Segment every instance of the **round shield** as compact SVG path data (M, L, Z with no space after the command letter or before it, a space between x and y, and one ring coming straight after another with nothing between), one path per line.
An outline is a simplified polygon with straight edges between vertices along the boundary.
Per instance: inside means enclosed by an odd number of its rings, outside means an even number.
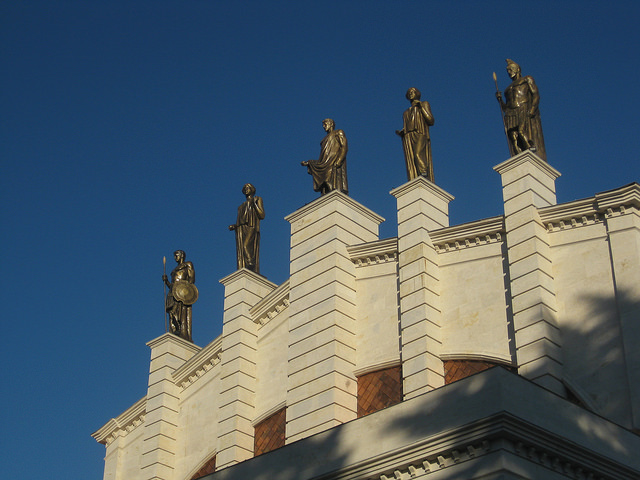
M176 300L181 302L187 305L191 305L197 301L198 297L198 291L197 287L193 284L186 281L178 281L173 284L172 291L173 296Z

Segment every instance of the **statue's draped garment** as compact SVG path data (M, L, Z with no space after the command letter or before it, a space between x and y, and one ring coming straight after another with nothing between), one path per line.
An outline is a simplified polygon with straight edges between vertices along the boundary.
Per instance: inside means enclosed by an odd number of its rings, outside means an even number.
M170 332L188 341L192 341L192 306L185 304L174 297L173 292L173 288L170 288L167 294L165 304L165 310L169 313L170 319ZM173 286L179 281L184 281L195 284L195 271L192 262L188 261L177 265L171 273L171 285Z
M540 114L537 108L539 101L539 94L533 78L529 76L524 76L510 84L504 92L506 103L504 111L504 121L507 132L514 130L518 130L524 133L535 148L535 152L541 159L546 160L546 152L541 124ZM509 140L509 145L511 157L519 153L514 144ZM532 117L528 114L532 108L536 109L536 114Z
M238 207L238 213L235 231L236 237L237 265L237 269L246 268L259 274L259 253L260 233L259 228L260 220L265 218L264 210L258 202L257 197L251 197Z
M421 175L433 182L434 180L433 168L429 130L429 126L433 124L433 118L430 113L430 109L427 101L420 104L413 105L406 110L403 115L403 134L402 139L407 171L408 180L411 180ZM429 113L430 121L426 118L423 109L426 108Z
M348 195L348 189L346 159L346 154L348 149L347 140L343 130L333 130L327 134L321 142L321 152L318 160L310 160L308 163L308 171L313 177L314 186L313 184L314 191L322 191L323 184L327 186L327 190L338 190ZM340 166L335 165L342 156L344 160Z

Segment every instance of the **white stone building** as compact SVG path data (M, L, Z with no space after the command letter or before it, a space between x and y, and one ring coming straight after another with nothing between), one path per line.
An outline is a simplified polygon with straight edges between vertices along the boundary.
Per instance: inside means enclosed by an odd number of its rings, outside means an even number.
M203 348L168 333L150 342L151 360L147 395L92 435L106 447L104 480L349 479L640 479L640 225L640 185L635 183L566 204L556 204L555 181L560 173L529 151L494 167L503 180L504 212L495 217L449 227L448 204L454 197L421 177L390 192L397 200L398 238L378 239L378 225L383 219L341 192L328 193L286 217L291 225L290 278L279 286L248 270L239 270L221 280L225 290L223 334Z

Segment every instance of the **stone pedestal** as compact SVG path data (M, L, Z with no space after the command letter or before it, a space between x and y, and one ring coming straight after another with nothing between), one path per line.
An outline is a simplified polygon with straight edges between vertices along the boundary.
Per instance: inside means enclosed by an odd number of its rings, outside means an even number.
M256 378L257 325L253 322L249 310L277 286L263 277L246 269L241 269L219 281L225 286L221 360L220 393L221 397L218 430L218 443L215 468L220 469L253 457L254 437L254 428L251 423L254 417Z
M176 465L178 419L179 411L179 388L172 379L172 373L196 353L201 348L171 333L167 333L147 344L151 349L151 357L144 426L144 437L141 464L142 478L149 480L174 480L174 469Z
M356 313L355 268L348 255L346 246L378 240L378 226L383 219L342 193L334 191L303 207L286 218L291 224L290 285L287 405L287 444L357 417L357 383L353 372L355 364L355 323Z
M389 192L397 198L398 222L398 256L400 291L400 317L402 352L403 389L404 399L409 399L443 385L444 381L444 368L440 357L442 345L439 270L437 255L429 235L429 231L449 226L448 211L448 203L455 198L422 176L413 180Z
M562 381L562 361L561 340L557 320L557 308L550 248L546 230L541 222L538 209L556 204L555 181L561 174L529 150L507 160L493 168L501 175L502 181L506 236L514 326L517 365L519 374L561 395L565 393Z

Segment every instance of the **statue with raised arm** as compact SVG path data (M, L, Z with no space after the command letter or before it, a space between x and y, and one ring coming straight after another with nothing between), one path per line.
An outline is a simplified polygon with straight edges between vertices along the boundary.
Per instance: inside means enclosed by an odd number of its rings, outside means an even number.
M259 273L260 220L264 219L265 215L262 198L255 196L256 190L252 184L248 183L242 187L242 192L246 197L246 201L238 207L237 221L235 225L230 225L228 230L235 231L237 256L237 269L244 268Z
M421 97L420 91L413 87L408 89L406 96L411 105L403 114L403 129L396 132L402 139L404 153L405 157L408 181L412 180L419 176L423 176L434 183L434 178L429 127L434 125L434 119L428 101L420 101Z
M306 166L308 173L313 176L313 189L324 195L334 190L338 190L348 195L348 185L347 178L346 157L348 149L347 139L343 130L335 130L335 122L331 119L325 119L323 122L323 127L327 134L321 142L321 150L319 159L300 162L302 166Z
M165 301L165 310L169 315L169 320L170 332L188 341L192 342L192 306L198 298L198 291L195 285L195 271L192 262L186 260L186 256L184 250L175 250L174 257L177 264L171 273L171 280L170 282L166 274L163 274L163 280L168 289Z
M535 152L537 156L546 161L546 153L539 110L539 104L540 98L537 86L531 76L522 76L520 66L511 59L507 59L507 72L512 82L505 90L504 94L505 100L503 101L502 94L498 89L496 80L496 97L502 110L504 126L511 156L527 150Z

